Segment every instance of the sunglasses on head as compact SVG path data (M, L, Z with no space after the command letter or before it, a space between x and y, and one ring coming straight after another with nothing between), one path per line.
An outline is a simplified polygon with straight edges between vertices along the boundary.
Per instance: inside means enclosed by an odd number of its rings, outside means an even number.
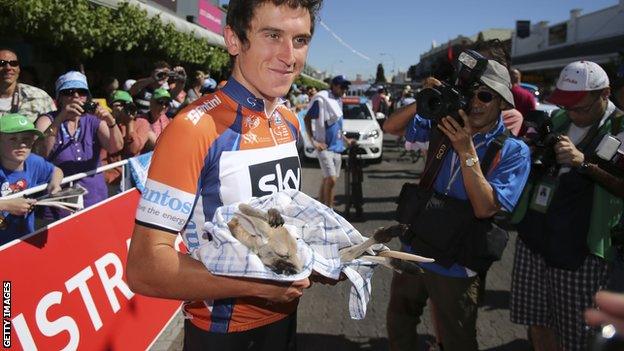
M84 89L63 89L65 90L61 90L59 94L63 96L69 97L70 96L74 96L75 93L78 93L79 96L87 96L88 94L88 90Z
M17 60L0 60L0 67L3 67L8 64L9 65L12 67L16 67L19 66L19 61Z

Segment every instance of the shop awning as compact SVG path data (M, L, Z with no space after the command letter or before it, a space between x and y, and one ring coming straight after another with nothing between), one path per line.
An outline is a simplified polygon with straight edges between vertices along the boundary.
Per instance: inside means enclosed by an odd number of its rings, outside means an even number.
M572 57L550 60L520 64L513 65L513 67L521 71L526 72L541 70L554 69L560 69L564 67L568 64L575 61L583 60L592 61L599 64L603 64L608 63L617 59L618 55L617 53L611 53L609 54L593 55Z
M168 12L162 10L154 6L135 0L89 0L94 3L112 8L117 8L119 3L123 3L126 2L147 11L148 16L151 17L159 15L161 20L165 23L170 23L179 31L185 33L193 33L196 37L206 39L210 45L225 47L223 36L208 30L196 24L191 23Z

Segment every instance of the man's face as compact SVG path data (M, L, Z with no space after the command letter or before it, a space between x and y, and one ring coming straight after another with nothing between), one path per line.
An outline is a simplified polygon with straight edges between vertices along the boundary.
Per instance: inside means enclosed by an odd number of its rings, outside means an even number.
M331 90L333 95L339 97L345 96L344 95L348 89L348 86L340 85L336 85L336 84L331 86Z
M166 67L161 67L163 68L158 68L154 70L153 74L156 79L156 84L154 84L154 87L160 87L164 85L164 84L168 82L170 69Z
M571 120L576 126L581 127L590 126L601 118L606 108L607 98L610 92L608 88L599 92L591 93L588 94L575 105L565 108Z
M256 8L247 33L248 43L244 45L229 27L225 28L226 45L230 54L236 56L233 74L235 78L255 95L267 100L272 100L287 94L294 80L302 70L307 56L311 34L311 18L307 9L303 8L292 9L288 6L276 6L269 2Z
M14 163L21 163L28 157L35 140L35 134L31 132L22 132L18 133L0 133L0 149L2 160Z
M4 63L0 68L0 79L5 85L10 85L16 82L18 78L20 73L20 69L19 64L17 66L13 66L8 63ZM19 60L18 59L14 52L3 50L0 53L0 60L9 62L12 61L14 62Z
M468 118L471 128L478 131L490 125L495 121L498 120L502 106L502 100L500 96L488 87L484 86L480 86L474 93L471 102L471 109Z

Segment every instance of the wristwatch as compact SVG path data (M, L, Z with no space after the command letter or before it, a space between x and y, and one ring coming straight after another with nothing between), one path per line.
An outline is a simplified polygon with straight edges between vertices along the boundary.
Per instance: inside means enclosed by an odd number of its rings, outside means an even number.
M589 171L590 167L590 163L586 161L583 161L577 168L577 172L580 174L587 174Z
M468 167L472 167L478 163L479 161L478 157L476 156L472 156L474 157L468 157L465 161L465 165Z

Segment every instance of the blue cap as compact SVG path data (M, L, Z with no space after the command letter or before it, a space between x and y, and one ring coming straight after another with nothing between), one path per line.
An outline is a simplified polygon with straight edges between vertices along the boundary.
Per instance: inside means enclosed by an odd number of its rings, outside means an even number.
M58 99L60 91L70 89L84 89L89 90L86 76L80 72L76 71L69 71L58 78L55 83L56 97Z
M205 78L203 84L203 88L208 89L215 89L217 85L217 83L214 79L210 78Z
M333 78L331 82L332 85L348 86L352 83L349 80L348 81L344 75L338 75Z

